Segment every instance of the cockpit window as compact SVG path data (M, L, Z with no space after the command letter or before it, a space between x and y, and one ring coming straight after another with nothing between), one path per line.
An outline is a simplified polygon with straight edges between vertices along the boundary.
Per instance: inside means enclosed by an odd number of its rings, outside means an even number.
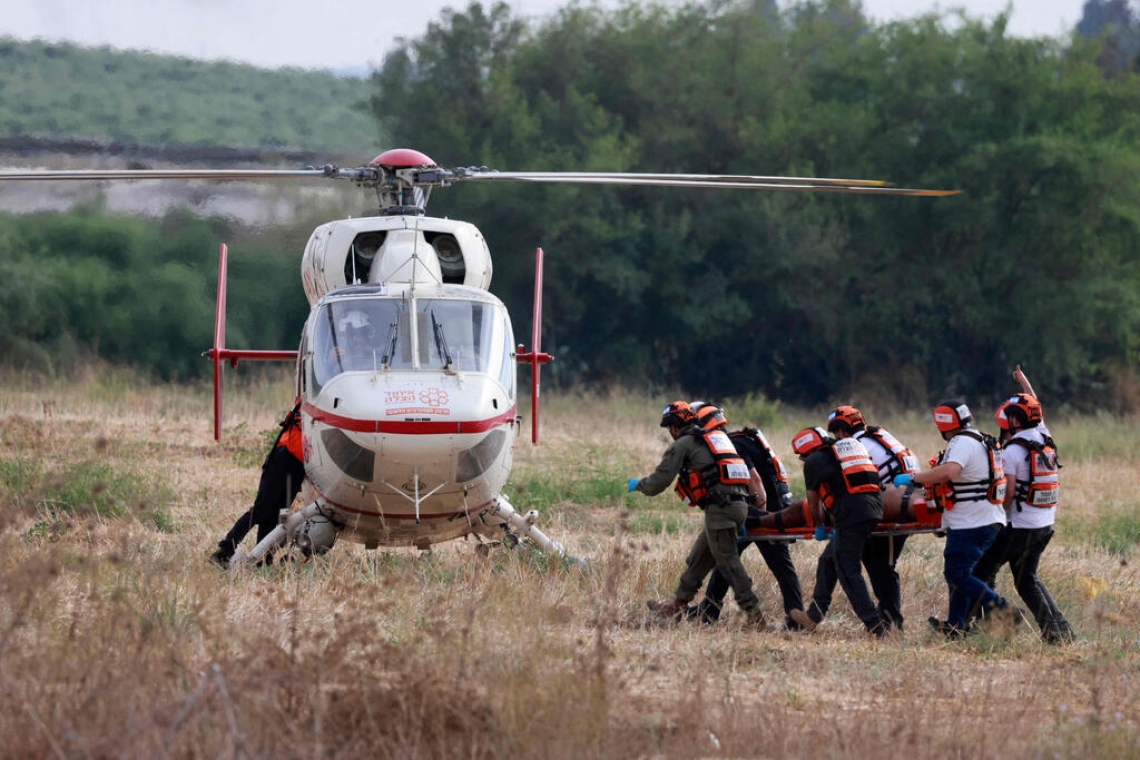
M419 334L422 361L427 366L438 368L449 368L461 371L486 372L491 358L494 306L488 303L458 300L426 299L417 302Z
M393 299L353 299L325 304L317 317L313 343L313 361L314 385L318 388L340 373L347 371L368 371L381 368L385 360L385 336L393 331L398 323L398 313L401 303Z
M510 331L505 312L497 305L486 301L450 298L407 299L389 298L357 298L333 301L322 306L314 324L312 365L315 390L342 372L422 369L438 371L488 373L501 379L503 362L510 362ZM414 317L410 312L412 302L416 305Z

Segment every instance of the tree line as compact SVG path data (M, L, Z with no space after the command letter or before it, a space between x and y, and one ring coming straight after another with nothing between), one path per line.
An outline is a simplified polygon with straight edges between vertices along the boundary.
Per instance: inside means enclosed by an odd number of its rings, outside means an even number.
M672 189L505 186L456 188L432 203L480 225L497 254L496 279L518 314L527 311L531 249L542 244L548 255L545 329L561 380L647 382L721 396L759 390L775 398L814 403L875 389L914 401L952 394L991 397L1017 362L1057 399L1103 401L1112 382L1133 374L1140 341L1140 284L1136 253L1140 215L1140 83L1133 66L1106 66L1104 38L1017 38L1006 33L1006 17L953 24L936 15L875 26L848 0L798 3L783 11L769 0L713 0L674 7L628 5L613 13L573 5L532 31L503 3L452 11L387 57L375 76L374 114L397 144L411 143L445 165L479 162L503 169L807 175L888 179L902 186L961 189L960 196L936 199Z
M0 337L0 353L6 365L50 376L68 372L94 356L117 364L136 365L165 380L185 380L204 376L211 366L199 355L213 344L219 240L229 240L235 253L229 261L227 339L229 347L281 349L295 348L308 310L298 276L298 254L305 240L293 240L291 249L251 238L218 219L201 219L176 212L159 221L99 213L96 208L68 214L0 215L0 311L6 326Z
M878 395L918 405L952 394L980 400L1001 392L1010 367L1019 362L1052 399L1090 406L1111 400L1112 388L1133 382L1140 339L1140 274L1135 253L1140 219L1140 83L1133 64L1104 54L1123 25L1103 25L1095 37L1012 38L1002 17L951 24L937 14L876 26L854 1L801 2L782 10L769 0L707 0L673 7L627 4L615 12L573 4L536 27L515 16L505 2L447 11L419 37L401 42L370 80L372 128L390 136L389 145L415 147L445 166L482 164L499 169L764 174L875 178L906 186L963 190L949 199L666 188L462 184L434 195L429 213L467 219L481 227L496 257L494 291L510 305L520 337L529 326L534 246L547 250L544 348L557 356L546 375L559 384L625 383L723 398L753 392L799 404ZM145 362L174 377L194 374L212 322L212 279L219 221L169 218L148 232L140 220L104 222L95 214L75 218L0 219L0 263L22 276L0 278L10 338L40 347L71 339L118 360ZM267 249L255 264L266 287L255 284L248 298L284 298L302 311L278 335L254 335L257 311L230 314L231 330L249 331L249 346L278 347L292 344L304 314L296 268L306 229L290 252ZM156 288L180 307L176 315L144 310L125 317L127 286ZM164 359L120 345L130 328L167 326L145 338ZM196 259L167 247L191 237ZM52 326L36 313L67 316ZM85 250L82 264L64 247ZM202 271L179 270L191 259Z

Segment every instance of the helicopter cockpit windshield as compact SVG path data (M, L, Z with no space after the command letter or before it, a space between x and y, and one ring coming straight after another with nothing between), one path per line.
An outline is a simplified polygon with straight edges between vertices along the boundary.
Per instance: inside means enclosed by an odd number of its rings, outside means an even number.
M466 298L430 298L410 300L389 297L335 300L323 305L317 315L312 337L313 379L318 388L345 371L418 370L487 373L503 378L513 369L510 328L504 311L496 303ZM408 313L415 303L415 319Z

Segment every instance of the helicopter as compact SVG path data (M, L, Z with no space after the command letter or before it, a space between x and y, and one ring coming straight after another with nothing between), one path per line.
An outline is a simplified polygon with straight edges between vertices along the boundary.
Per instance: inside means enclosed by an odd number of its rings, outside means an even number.
M231 349L225 345L227 245L221 244L213 347L203 353L214 365L214 439L221 439L224 368L246 360L295 362L295 388L300 410L306 477L298 510L286 505L279 525L247 554L234 555L233 564L255 563L287 543L307 557L325 553L341 538L367 547L411 546L422 548L472 535L483 554L497 541L512 547L525 539L555 559L569 558L565 547L537 527L538 511L519 512L504 495L522 422L518 402L517 365L530 366L531 439L539 442L540 368L554 357L541 351L543 250L536 249L531 350L515 344L512 322L503 303L490 292L493 260L483 234L469 222L426 216L425 209L432 191L462 182L537 182L879 194L940 197L959 191L900 188L880 180L734 175L573 172L502 172L480 167L446 169L417 149L389 149L359 168L249 169L161 169L0 171L0 181L187 180L346 180L375 193L379 205L374 215L330 221L314 229L302 254L300 274L310 310L296 350Z

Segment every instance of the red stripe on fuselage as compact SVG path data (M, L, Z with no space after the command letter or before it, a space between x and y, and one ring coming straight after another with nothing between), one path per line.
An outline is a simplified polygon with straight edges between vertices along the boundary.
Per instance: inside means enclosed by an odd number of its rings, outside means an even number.
M516 407L494 417L482 420L464 420L450 421L428 420L366 420L347 417L322 410L309 403L305 403L302 410L314 420L342 430L354 432L411 435L436 435L480 433L505 424L514 424L516 416Z

